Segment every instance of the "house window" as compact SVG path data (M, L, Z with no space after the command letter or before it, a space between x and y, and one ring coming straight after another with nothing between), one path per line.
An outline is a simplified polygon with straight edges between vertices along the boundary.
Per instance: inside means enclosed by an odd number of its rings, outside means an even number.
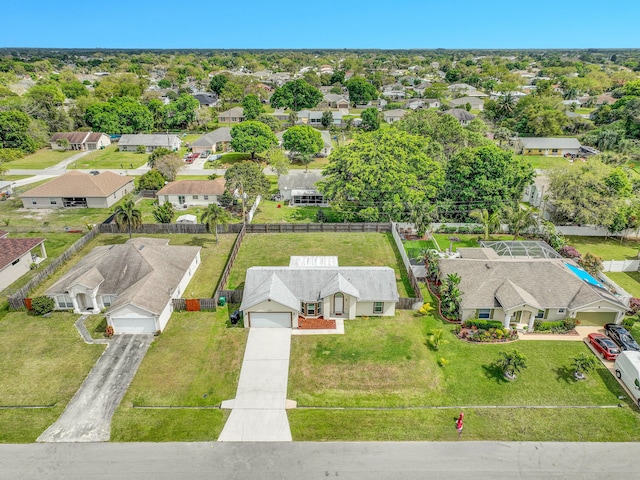
M203 197L205 201L208 200L209 200L209 195L204 195Z
M558 314L564 314L566 310L565 308L559 308L557 311Z
M73 308L73 303L70 296L68 295L59 295L55 297L55 300L57 304L59 309L66 309Z
M57 200L54 198L50 198L50 200L49 200L51 205L57 205Z
M193 195L193 200L198 200L198 195Z
M541 319L545 318L545 310L538 310L538 312L535 317L537 319Z
M552 154L554 154L554 155L558 154L558 149L552 149Z
M316 304L314 303L309 303L306 305L307 309L306 314L312 316L310 315L315 315L316 308Z
M102 298L102 302L104 307L107 307L112 305L116 298L116 295L103 295Z
M13 265L17 265L15 264L19 263L20 259L19 258L15 260L10 264Z
M382 302L374 302L373 307L373 313L376 314L381 314L383 313L383 309L384 303Z
M491 309L479 309L478 312L478 318L481 319L491 319L491 315L492 311Z
M33 204L31 205L37 205L37 201L36 199L32 199L31 203Z
M322 315L322 302L321 302L317 304L317 312L318 316Z

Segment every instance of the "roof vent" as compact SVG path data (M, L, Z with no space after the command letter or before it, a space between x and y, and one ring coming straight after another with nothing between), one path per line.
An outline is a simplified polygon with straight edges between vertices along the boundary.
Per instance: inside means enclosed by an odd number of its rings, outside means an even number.
M491 269L491 268L490 264L486 263L485 266L487 269Z

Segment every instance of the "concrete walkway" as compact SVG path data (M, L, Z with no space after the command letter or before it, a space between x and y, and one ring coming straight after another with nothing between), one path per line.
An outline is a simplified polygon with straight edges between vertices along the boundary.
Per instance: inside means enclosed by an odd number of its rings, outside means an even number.
M249 334L235 399L222 402L222 408L232 410L218 441L229 442L241 441L246 442L291 441L292 438L285 407L294 406L286 400L291 339L291 328L251 328Z
M91 336L86 327L84 323L88 316L89 315L82 315L74 324L80 335L87 344L108 344L110 340L106 339L95 339Z
M153 335L118 335L112 340L62 414L36 441L41 442L105 442L109 440L111 420L153 339Z

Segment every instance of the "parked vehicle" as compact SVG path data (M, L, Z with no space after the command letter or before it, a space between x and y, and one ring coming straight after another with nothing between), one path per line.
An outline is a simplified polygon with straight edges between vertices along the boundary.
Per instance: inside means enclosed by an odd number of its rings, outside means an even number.
M617 343L624 350L640 351L640 346L626 329L620 325L614 324L607 324L603 327L605 328L605 333Z
M640 352L634 351L623 351L617 358L615 362L615 374L629 390L640 408Z
M598 333L592 333L588 335L589 342L595 349L604 359L609 360L615 360L621 352L621 351L617 344L605 335Z
M100 172L96 170L95 170L88 172L92 175L98 175Z

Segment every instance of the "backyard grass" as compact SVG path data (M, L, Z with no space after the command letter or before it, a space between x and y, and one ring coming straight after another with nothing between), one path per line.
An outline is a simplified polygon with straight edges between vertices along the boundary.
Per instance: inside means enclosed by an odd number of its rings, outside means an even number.
M547 170L559 166L563 167L567 167L571 166L568 160L562 157L543 156L525 155L514 155L514 157L524 160L530 163L534 169Z
M82 152L74 151L57 151L49 148L45 148L37 151L33 154L7 163L6 166L10 169L30 169L37 170L51 167L72 156Z
M104 349L104 345L88 345L83 342L73 324L78 315L57 312L48 318L30 316L23 312L9 312L0 321L0 385L0 406L56 406L44 409L0 409L0 442L9 443L33 442L44 430L56 420L77 390Z
M479 240L483 239L483 234L465 234L451 233L447 234L441 233L431 234L441 250L447 250L451 245L454 252L459 248L475 248L480 247ZM491 235L488 241L505 240L513 240L513 235ZM450 241L449 238L455 238L459 239L455 241Z
M174 312L166 330L153 342L113 420L112 439L118 441L195 441L216 440L223 426L227 414L219 410L190 408L176 409L142 409L135 406L190 407L216 407L224 400L235 397L248 331L241 328L226 328L229 315L228 309L223 307L214 312Z
M148 155L135 152L119 152L117 144L112 144L104 149L95 151L81 158L67 167L69 169L134 169L143 166L147 161Z
M412 240L403 242L404 248L407 254L410 259L415 259L419 258L424 250L437 248L432 240Z
M330 208L307 206L299 206L295 207L289 206L283 201L273 201L264 199L260 202L252 223L316 223L318 211L322 210L326 216L326 221L330 222L336 220Z
M635 298L640 298L640 272L605 272L605 275L625 290Z
M396 281L400 297L409 297L414 295L399 254L395 246L391 233L283 233L281 234L247 234L244 239L230 275L227 288L232 289L242 288L245 280L246 269L253 266L269 266L288 265L290 256L327 255L338 256L339 266L388 266L394 269L396 276Z
M592 237L568 236L566 238L569 245L574 246L583 256L587 253L591 253L600 257L604 260L618 260L637 259L640 248L640 241L634 240L614 238Z
M639 438L640 414L625 400L625 408L586 410L553 410L483 409L482 406L613 406L619 404L618 395L625 395L612 374L601 365L582 382L573 380L572 357L589 350L583 342L523 341L512 344L472 344L460 341L451 334L452 326L443 324L432 317L415 317L413 312L399 311L395 319L375 318L345 322L345 336L294 336L292 343L288 398L298 401L298 407L346 407L347 411L298 409L289 413L294 440L446 440L455 438L454 418L459 407L475 406L464 411L478 422L473 439L512 440L612 440L626 441ZM499 358L499 351L520 350L528 359L528 366L514 382L509 382L491 365ZM426 332L442 328L446 342L436 352L427 345ZM575 425L584 417L601 418L601 422L582 422L578 432ZM443 368L438 365L440 357L450 362ZM400 409L391 411L375 411L376 407ZM375 409L366 411L348 410L350 407ZM414 407L454 407L445 410Z

